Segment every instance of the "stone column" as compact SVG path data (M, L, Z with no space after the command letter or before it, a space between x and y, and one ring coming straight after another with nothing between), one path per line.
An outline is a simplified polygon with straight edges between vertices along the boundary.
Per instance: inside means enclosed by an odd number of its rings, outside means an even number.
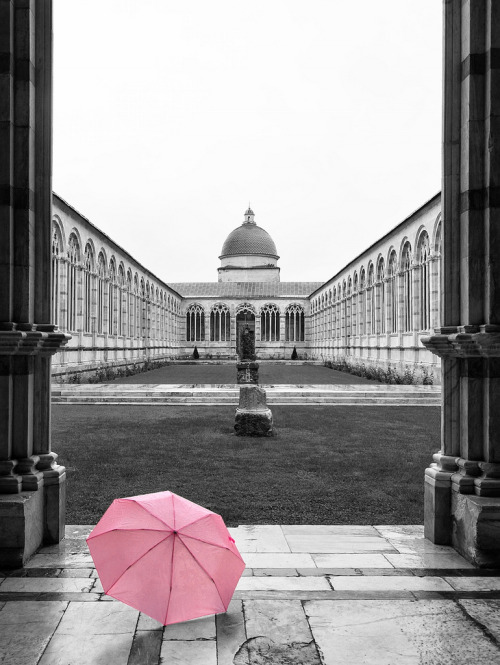
M52 0L0 0L0 183L0 351L0 567L20 567L43 542L56 543L63 537L65 470L56 463L57 455L50 450L50 356L70 339L51 324L51 249L52 69Z
M497 1L444 0L444 113L442 206L443 210L443 247L441 325L425 342L426 346L442 358L443 409L441 452L434 456L434 463L426 472L425 511L425 534L435 543L451 543L473 563L480 566L500 566L500 111L500 5Z

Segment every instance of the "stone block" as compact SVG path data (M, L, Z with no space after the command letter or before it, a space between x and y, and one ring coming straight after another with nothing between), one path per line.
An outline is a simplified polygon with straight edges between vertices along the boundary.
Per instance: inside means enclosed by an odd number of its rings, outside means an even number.
M451 544L451 533L452 529L451 512L451 481L438 480L426 474L424 488L424 536L433 543L439 545L446 545Z
M258 372L259 364L255 362L246 361L237 363L237 384L252 384L256 385L259 381L259 377Z
M42 544L44 524L44 498L43 487L41 490L10 495L0 495L0 568L21 568Z
M258 386L244 386L240 388L239 404L238 409L242 410L263 411L268 411L266 396L266 391Z
M60 474L55 474L51 477L45 477L45 482L43 490L45 497L44 541L45 544L58 543L64 538L65 530L66 485L66 472Z
M454 546L465 558L476 566L482 568L493 568L500 567L500 497L482 497L474 495L466 495L452 492L453 533L452 537Z
M241 436L270 437L274 435L272 414L270 409L255 411L257 410L245 410L236 408L235 426L236 435Z

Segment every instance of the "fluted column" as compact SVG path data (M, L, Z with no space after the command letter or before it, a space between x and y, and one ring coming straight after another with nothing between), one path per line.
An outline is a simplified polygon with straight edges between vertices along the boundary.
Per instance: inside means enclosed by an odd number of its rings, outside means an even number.
M500 7L497 1L444 0L444 60L443 213L443 248L441 326L425 342L426 346L442 358L443 396L442 437L441 451L426 473L426 536L438 544L450 542L471 561L481 566L500 565Z
M57 457L50 449L50 358L70 337L58 332L51 322L51 217L52 39L52 0L0 0L0 225L0 428L0 567L21 566L43 542L57 542L63 536L65 471L55 463Z

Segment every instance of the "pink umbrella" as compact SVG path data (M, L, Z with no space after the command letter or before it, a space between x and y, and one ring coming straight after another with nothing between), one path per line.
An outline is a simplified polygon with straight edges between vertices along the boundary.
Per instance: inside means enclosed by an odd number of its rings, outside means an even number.
M214 513L171 492L168 491L114 500L87 539L87 543L106 594L123 602L159 621L165 625L226 611L245 565L220 515Z

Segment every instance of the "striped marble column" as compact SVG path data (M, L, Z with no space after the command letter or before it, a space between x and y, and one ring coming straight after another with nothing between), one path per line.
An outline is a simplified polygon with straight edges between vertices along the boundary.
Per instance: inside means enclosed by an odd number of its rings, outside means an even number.
M20 566L43 542L57 542L63 536L65 471L55 463L57 456L50 450L50 357L70 338L56 330L51 321L51 223L52 33L52 5L50 0L0 0L0 191L0 361L0 534L0 567Z
M426 346L442 358L443 409L442 422L442 448L426 474L425 534L436 543L451 543L478 566L496 566L500 564L500 3L494 1L444 0L444 112L442 209L443 213L443 247L441 327L425 341Z

